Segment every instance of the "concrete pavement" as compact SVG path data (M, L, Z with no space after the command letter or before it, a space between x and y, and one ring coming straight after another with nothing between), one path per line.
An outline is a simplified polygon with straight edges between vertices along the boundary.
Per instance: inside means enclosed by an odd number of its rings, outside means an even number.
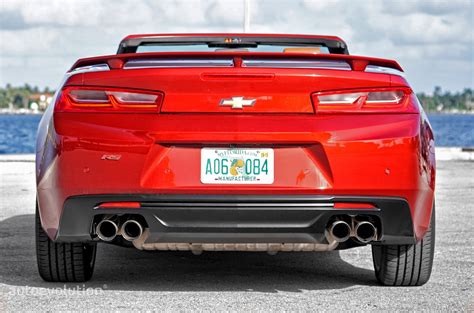
M474 162L465 160L439 161L437 181L437 233L434 269L430 282L422 287L399 288L379 286L374 277L369 247L329 253L280 253L275 256L258 253L205 253L197 257L189 253L153 253L101 244L98 249L96 268L93 281L83 284L44 283L37 274L34 245L34 165L31 156L21 157L0 158L0 311L65 310L82 310L101 309L128 310L132 309L177 310L287 311L302 310L386 310L473 311L473 260Z

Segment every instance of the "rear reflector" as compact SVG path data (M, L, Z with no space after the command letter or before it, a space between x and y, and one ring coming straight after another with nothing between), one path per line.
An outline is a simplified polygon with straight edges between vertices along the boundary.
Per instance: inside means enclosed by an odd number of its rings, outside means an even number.
M141 206L139 202L107 202L99 205L98 208L140 208Z
M417 111L415 107L410 107L408 99L412 92L409 88L397 88L393 89L389 88L382 88L380 89L345 91L323 92L312 94L312 99L317 112L319 113L330 112L375 112L394 111L398 112L405 111Z
M346 203L340 202L338 203L334 203L334 208L337 209L373 209L376 207L371 204L367 203Z
M125 89L86 87L65 87L62 91L60 96L56 104L55 110L61 112L83 112L87 111L102 112L153 112L158 113L163 99L163 94L159 92L138 91Z

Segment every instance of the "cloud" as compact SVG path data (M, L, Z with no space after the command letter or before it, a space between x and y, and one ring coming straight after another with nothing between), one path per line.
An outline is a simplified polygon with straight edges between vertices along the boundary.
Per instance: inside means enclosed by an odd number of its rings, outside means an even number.
M437 15L441 16L449 14L459 15L460 14L471 14L468 9L472 9L472 2L468 0L439 0L417 1L384 0L386 1L380 1L382 5L384 12L387 13L401 15L412 14L416 12L423 12L430 15Z
M3 10L1 11L0 12L0 29L3 30L15 30L24 29L32 26L25 22L23 17L20 11L12 10Z
M132 33L211 32L241 32L243 22L243 0L185 0L181 1L163 0L113 0L34 0L2 0L0 7L0 84L10 83L19 84L26 82L53 87L75 60L81 57L115 53L120 39ZM293 0L251 0L250 10L251 22L251 32L324 34L340 36L347 42L351 53L397 59L408 72L413 74L414 87L428 92L437 84L456 90L472 86L473 40L473 2L469 0L415 0L411 1L389 0ZM37 73L43 63L43 71Z

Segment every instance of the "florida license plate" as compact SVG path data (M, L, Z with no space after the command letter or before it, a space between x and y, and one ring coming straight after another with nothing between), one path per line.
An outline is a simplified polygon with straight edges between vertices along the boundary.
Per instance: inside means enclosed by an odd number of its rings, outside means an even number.
M229 148L225 149L219 148L201 148L201 173L200 175L202 184L272 184L274 180L274 153L273 149L241 148Z

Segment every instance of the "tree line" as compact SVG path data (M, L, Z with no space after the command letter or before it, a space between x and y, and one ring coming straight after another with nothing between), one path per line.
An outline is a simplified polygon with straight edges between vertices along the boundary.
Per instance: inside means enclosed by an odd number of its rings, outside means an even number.
M434 90L432 94L418 93L417 96L424 108L427 112L448 111L474 111L473 89L469 88L465 88L463 91L454 93L447 91L443 91L438 85ZM31 103L38 101L38 97L42 95L51 97L55 91L47 87L41 88L27 84L23 86L15 87L8 84L4 87L0 87L0 108L9 108L13 109L30 108Z
M30 105L34 102L38 102L38 98L42 95L48 96L52 96L54 94L54 90L52 90L47 87L41 88L27 84L23 86L14 87L9 84L4 87L0 87L0 108L8 108L15 109L30 108Z
M469 88L466 88L461 92L452 93L448 91L442 91L440 86L435 87L432 95L428 95L424 93L418 93L417 96L419 100L422 104L424 108L427 112L446 111L474 111L473 89Z

